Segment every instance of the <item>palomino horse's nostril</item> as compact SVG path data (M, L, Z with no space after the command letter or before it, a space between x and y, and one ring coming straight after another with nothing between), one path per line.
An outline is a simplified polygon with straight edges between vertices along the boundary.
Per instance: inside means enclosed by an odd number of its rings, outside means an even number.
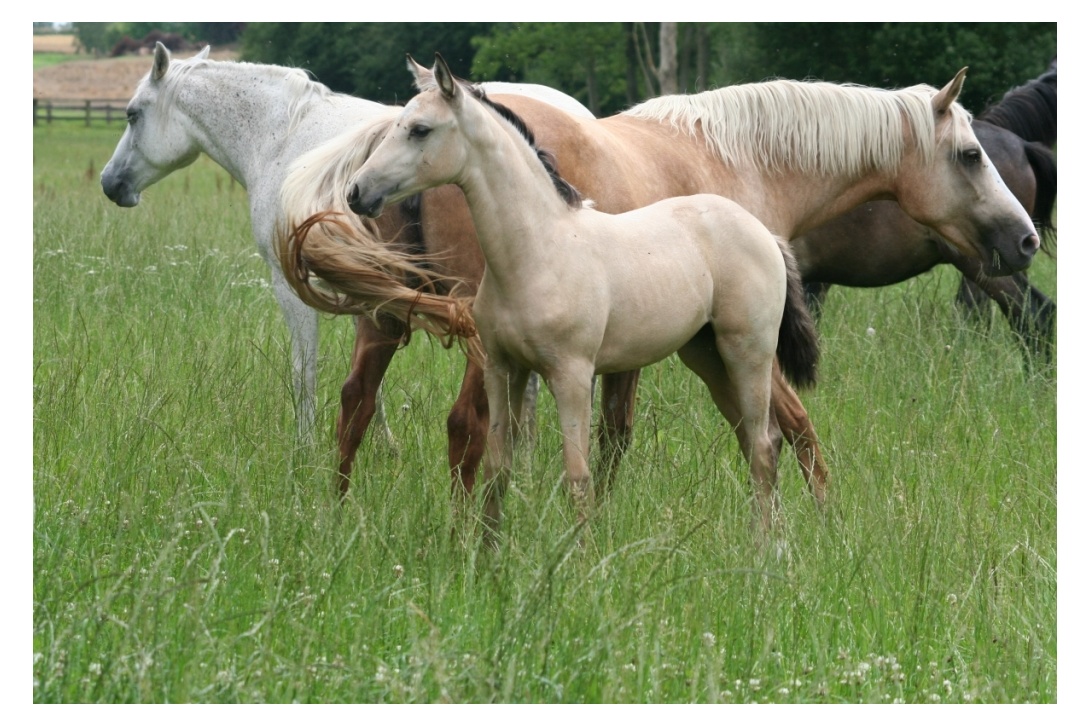
M1030 257L1036 253L1040 246L1040 241L1039 236L1035 234L1025 236L1022 241L1021 251L1025 256Z

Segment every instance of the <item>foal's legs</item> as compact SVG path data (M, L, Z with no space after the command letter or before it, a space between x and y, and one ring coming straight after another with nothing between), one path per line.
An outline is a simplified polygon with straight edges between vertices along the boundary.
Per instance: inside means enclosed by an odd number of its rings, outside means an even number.
M685 365L696 373L706 385L717 407L733 428L749 465L755 488L755 512L763 530L767 531L771 526L774 510L778 507L774 492L777 457L782 439L774 417L770 415L771 403L765 398L763 418L754 411L754 399L753 388L753 375L729 370L718 350L710 330L706 328L678 351L679 357ZM760 431L753 429L760 424ZM750 386L748 392L743 386Z
M592 403L591 393L594 374L593 362L588 361L570 361L547 376L547 383L556 403L563 440L563 448L566 476L573 501L580 521L584 523L593 512L595 504L595 494L589 466L590 426Z
M353 463L361 442L376 412L378 390L384 375L401 340L400 324L385 321L381 329L368 318L360 316L355 319L356 333L350 372L341 389L341 406L337 421L337 438L339 453L339 463L336 484L342 500L347 495Z

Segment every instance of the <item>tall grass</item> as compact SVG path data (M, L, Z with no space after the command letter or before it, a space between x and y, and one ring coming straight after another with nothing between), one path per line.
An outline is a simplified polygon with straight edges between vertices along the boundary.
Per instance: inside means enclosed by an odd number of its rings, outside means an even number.
M559 439L551 399L543 394L536 447L524 453L506 502L504 533L497 553L451 545L444 419L457 391L463 361L420 335L395 358L384 391L399 450L393 454L365 440L347 504L333 496L333 420L352 340L347 319L323 324L317 444L295 443L287 335L250 236L245 192L207 159L149 189L137 209L117 209L102 195L97 179L120 130L48 128L34 130L34 617L34 700L40 702L1051 702L1056 700L1056 382L1051 366L1025 360L1003 319L970 325L951 306L957 276L945 269L890 289L832 291L821 325L824 354L820 386L803 395L834 471L830 506L818 514L787 450L780 461L785 553L755 547L745 469L736 443L696 379L673 358L643 373L634 442L613 492L586 530L578 530L560 481ZM1055 264L1041 257L1031 271L1035 285L1055 295Z

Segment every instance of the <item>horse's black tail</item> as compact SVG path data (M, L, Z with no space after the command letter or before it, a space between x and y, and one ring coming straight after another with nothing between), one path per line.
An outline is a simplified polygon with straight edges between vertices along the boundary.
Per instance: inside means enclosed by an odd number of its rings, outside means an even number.
M777 238L785 262L787 273L787 292L784 311L780 325L777 352L781 368L788 379L798 388L810 387L817 382L817 368L820 356L817 330L809 309L796 260L788 244L781 239Z

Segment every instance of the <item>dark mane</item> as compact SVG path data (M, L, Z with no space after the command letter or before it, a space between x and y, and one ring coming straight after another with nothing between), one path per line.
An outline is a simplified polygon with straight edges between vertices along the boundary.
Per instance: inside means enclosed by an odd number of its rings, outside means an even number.
M517 129L534 151L549 175L557 192L569 207L576 208L581 207L584 199L581 193L561 176L558 169L556 157L552 152L538 148L534 135L522 118L509 108L488 98L483 89L475 85L463 86L476 98L491 108Z
M985 109L976 118L1008 130L1028 141L1055 145L1057 137L1057 72L1054 60L1048 70L1037 78L1006 93L1001 100Z

